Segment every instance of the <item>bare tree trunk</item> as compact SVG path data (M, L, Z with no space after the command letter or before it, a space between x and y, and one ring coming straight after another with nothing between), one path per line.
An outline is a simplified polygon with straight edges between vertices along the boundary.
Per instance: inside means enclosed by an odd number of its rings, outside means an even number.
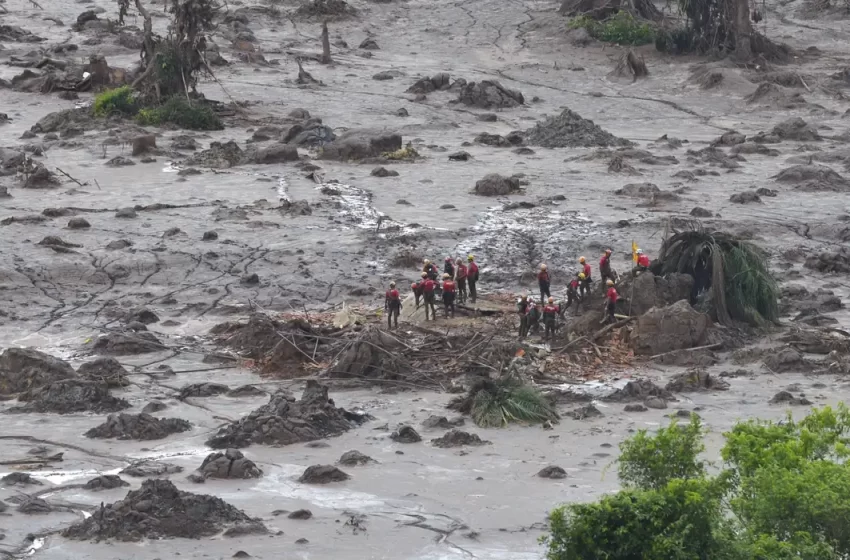
M321 37L322 43L322 54L320 62L323 64L330 64L332 61L330 52L329 33L326 20L322 25L322 33Z
M142 4L140 0L135 0L135 6L144 19L144 27L143 25L144 37L145 63L148 65L153 64L154 58L154 44L152 30L152 24L151 17L149 13Z
M740 60L748 60L752 59L753 54L751 42L752 30L748 0L726 0L728 3L726 13L733 17L729 18L734 22L734 31L735 57Z

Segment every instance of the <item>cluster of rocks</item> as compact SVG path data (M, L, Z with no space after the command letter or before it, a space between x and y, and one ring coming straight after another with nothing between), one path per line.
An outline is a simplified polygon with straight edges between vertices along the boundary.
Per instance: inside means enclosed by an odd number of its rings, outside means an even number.
M115 438L123 440L155 440L162 439L172 434L184 432L191 429L191 424L186 420L174 418L160 419L145 413L137 414L129 414L121 413L109 415L104 423L85 432L85 436L91 438Z

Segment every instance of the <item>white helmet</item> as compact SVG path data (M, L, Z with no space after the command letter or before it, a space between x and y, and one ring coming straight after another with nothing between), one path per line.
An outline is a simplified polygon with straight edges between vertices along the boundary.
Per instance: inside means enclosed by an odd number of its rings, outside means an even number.
M637 254L643 254L643 250L642 249L638 249L637 252Z

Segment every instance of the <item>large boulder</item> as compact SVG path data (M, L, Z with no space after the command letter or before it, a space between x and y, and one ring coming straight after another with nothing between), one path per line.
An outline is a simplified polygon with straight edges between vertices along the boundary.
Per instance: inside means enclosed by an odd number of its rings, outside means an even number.
M240 479L257 478L261 476L263 471L252 461L244 457L243 453L235 449L228 449L224 453L218 452L208 455L199 468L204 478L233 478Z
M662 307L690 297L694 281L692 275L673 273L663 277L654 275L650 272L646 272L634 278L626 277L617 288L623 300L623 309L628 310L632 316L640 316L654 307Z
M298 161L299 157L296 147L281 143L277 143L257 151L249 155L247 159L252 163L263 164L271 164Z
M105 384L77 379L67 379L57 381L46 386L36 388L19 395L19 400L26 403L24 406L11 408L7 412L18 413L32 412L65 414L88 411L101 413L110 412L116 412L130 407L129 403L123 399L112 396Z
M705 344L712 324L710 317L693 309L687 301L682 300L665 307L654 307L638 318L633 340L635 354L652 355L699 346Z
M324 146L319 157L320 159L345 161L379 157L384 153L396 151L402 149L402 138L400 134L377 130L352 130L343 134L332 142Z
M459 93L458 101L464 104L486 109L495 108L507 108L516 107L524 104L524 98L521 92L509 89L501 85L498 81L485 80L480 82L474 82L468 83L462 87Z
M474 193L483 196L502 196L514 193L520 190L520 185L519 180L515 177L507 177L494 173L487 175L476 183Z
M110 414L104 423L87 431L84 435L89 438L101 439L106 438L115 438L123 440L153 440L162 439L171 434L184 432L191 429L191 425L188 421L175 418L159 419L144 413L136 415L121 413L119 414Z
M63 360L30 348L8 348L0 356L0 394L11 394L41 387L62 379L76 378L76 374L71 366Z

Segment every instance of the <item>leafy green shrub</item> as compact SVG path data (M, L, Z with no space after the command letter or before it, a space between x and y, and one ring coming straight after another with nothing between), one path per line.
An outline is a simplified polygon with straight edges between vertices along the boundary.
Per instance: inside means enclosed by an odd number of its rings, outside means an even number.
M587 15L578 16L569 22L569 29L585 28L591 36L601 41L626 45L642 45L655 42L656 28L648 22L636 19L628 12L620 11L605 20L598 21Z
M167 123L173 124L181 128L192 130L220 130L224 128L220 119L210 107L197 103L193 103L183 97L175 96L170 98L162 106L140 110L137 116L137 122L142 125L151 126L160 126Z
M685 426L680 426L674 421L666 428L660 428L654 437L647 435L647 430L640 430L631 438L623 442L620 446L621 453L618 474L624 485L640 488L662 488L675 479L685 479L702 478L705 474L705 469L702 461L698 460L698 456L704 449L700 419L693 414L690 423Z
M136 114L138 107L133 90L128 86L123 86L118 88L106 90L95 97L93 108L94 115L98 117L106 117L116 113L128 116L132 116Z
M557 421L558 416L546 397L536 388L526 385L511 377L507 377L494 381L487 380L477 383L470 388L466 395L457 398L448 404L449 408L465 414L470 414L476 425L483 427L502 427L512 422L542 423L548 421Z

